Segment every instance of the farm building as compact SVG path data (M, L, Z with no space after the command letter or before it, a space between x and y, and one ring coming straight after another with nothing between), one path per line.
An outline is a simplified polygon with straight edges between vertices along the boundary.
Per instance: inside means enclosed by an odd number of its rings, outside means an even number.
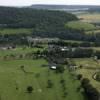
M30 37L27 37L27 41L30 43L36 44L41 43L45 43L54 42L58 42L59 40L59 38L42 38L38 37L34 38Z
M15 48L15 46L9 45L0 45L0 50L4 50L13 49Z
M69 48L67 47L61 47L61 51L69 51Z
M71 65L69 66L70 70L75 70L80 67L76 65Z

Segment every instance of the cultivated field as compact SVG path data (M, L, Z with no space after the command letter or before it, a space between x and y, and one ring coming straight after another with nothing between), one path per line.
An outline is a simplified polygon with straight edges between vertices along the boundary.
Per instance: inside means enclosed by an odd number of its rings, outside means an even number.
M89 79L91 84L99 91L100 91L100 82L97 81L93 79L93 75L99 70L100 70L100 60L97 62L92 59L94 58L85 58L79 59L81 58L77 59L76 58L72 60L76 63L76 65L80 66L81 65L84 67L81 69L76 70L77 75L78 74L82 74L84 78L88 78Z
M100 13L85 13L77 15L79 19L80 18L83 22L98 22L96 23L100 22Z
M96 34L100 33L100 29L98 28L97 30L87 31L84 33L89 34Z

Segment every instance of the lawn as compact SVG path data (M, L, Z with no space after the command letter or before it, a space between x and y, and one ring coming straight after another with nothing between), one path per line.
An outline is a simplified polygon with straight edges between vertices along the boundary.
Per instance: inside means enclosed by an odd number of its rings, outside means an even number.
M32 32L32 28L0 28L0 34L31 34Z
M84 78L88 78L89 79L91 84L96 88L97 88L98 91L100 91L100 82L97 81L93 79L93 75L94 75L96 71L97 73L97 69L100 69L100 60L97 62L92 59L93 58L88 58L76 59L76 58L72 60L76 63L76 65L80 66L78 65L83 65L83 68L81 69L76 70L77 75L78 74L82 74Z
M68 22L65 26L71 28L71 29L82 30L82 29L86 31L91 30L93 30L97 28L92 24L84 22L78 21L70 21L72 22Z
M74 100L84 100L83 95L76 89L80 86L80 82L79 81L74 79L72 75L67 70L62 74L57 74L53 71L49 69L47 68L49 67L44 67L41 65L47 65L48 63L43 59L39 59L37 60L24 60L0 61L0 99L3 100L38 100ZM67 93L65 99L63 96L63 91L62 86L60 82L60 80L63 78L65 80L66 84L66 91ZM53 87L51 88L47 88L47 81L50 80L51 80L53 84ZM32 93L28 93L26 89L27 89L28 86L32 86L33 87L33 91ZM24 69L26 72L23 71L20 66L24 66Z

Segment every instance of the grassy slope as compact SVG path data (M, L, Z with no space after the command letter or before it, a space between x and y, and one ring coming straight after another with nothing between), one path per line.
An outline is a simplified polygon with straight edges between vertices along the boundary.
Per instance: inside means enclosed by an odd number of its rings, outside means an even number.
M44 67L41 67L42 64L47 64L47 62L45 60L41 59L37 60L20 60L4 61L0 61L0 80L1 78L0 87L0 96L2 100L30 100L34 98L34 100L66 100L73 100L74 97L74 100L83 100L83 96L78 92L76 90L79 85L80 85L79 81L73 79L69 72L66 69L66 71L62 76L66 81L67 92L68 94L66 98L65 99L61 96L63 96L63 94L60 82L61 78L61 76L60 74L56 74L53 72L52 71L48 72L48 68ZM32 94L28 94L26 91L26 87L32 85L34 89ZM47 80L50 79L53 83L54 85L55 86L50 89L47 88ZM21 70L20 66L23 65L25 65L25 70L28 72L34 72L30 74L29 73L25 73ZM41 76L37 78L36 75L38 72L40 75ZM18 88L18 90L16 90L16 85Z
M79 21L72 21L68 23L67 22L66 27L70 27L70 28L79 30L83 29L87 31L87 30L91 30L95 29L95 26L92 24L87 23Z

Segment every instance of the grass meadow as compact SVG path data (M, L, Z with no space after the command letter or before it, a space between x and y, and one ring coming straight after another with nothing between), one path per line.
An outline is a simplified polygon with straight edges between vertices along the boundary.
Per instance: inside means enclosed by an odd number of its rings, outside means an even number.
M0 81L1 79L0 86L0 96L1 100L32 100L34 97L34 100L73 100L74 97L74 100L84 100L84 98L81 92L77 91L77 89L80 85L80 83L79 81L74 79L71 74L70 74L67 69L63 74L57 74L53 71L51 70L47 67L43 67L42 65L47 64L45 65L49 64L43 59L40 59L36 60L22 60L0 61ZM62 86L60 82L62 78L65 80L66 84L66 97L63 97L63 91ZM47 88L47 81L51 79L53 86L52 88ZM33 87L33 91L32 93L28 93L27 90L28 85ZM24 66L24 69L26 72L23 71L20 66Z
M32 28L0 28L0 34L31 34L32 32Z

